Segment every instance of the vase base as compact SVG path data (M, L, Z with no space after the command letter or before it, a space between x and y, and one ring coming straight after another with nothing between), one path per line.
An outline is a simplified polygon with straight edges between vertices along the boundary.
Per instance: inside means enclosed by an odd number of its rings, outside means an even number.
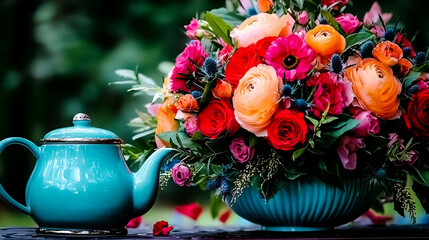
M124 236L129 232L125 229L106 230L88 229L72 229L52 228L39 228L35 230L38 235L60 236L65 237L63 236L72 237L96 237L103 236L101 237L118 236Z
M293 226L262 226L262 230L265 231L287 232L309 232L324 231L328 231L333 229L334 228L324 227L311 227Z

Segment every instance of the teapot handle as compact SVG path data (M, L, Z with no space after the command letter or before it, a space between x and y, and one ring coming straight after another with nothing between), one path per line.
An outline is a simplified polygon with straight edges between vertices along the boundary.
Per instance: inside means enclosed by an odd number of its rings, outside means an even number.
M28 140L23 138L15 137L10 137L12 138L7 138L1 141L0 142L0 153L8 146L13 144L17 144L22 145L29 149L36 158L37 160L39 156L39 148L35 144ZM16 209L24 213L25 214L30 215L30 209L26 206L23 205L15 200L8 194L0 183L0 198L1 198L7 203Z

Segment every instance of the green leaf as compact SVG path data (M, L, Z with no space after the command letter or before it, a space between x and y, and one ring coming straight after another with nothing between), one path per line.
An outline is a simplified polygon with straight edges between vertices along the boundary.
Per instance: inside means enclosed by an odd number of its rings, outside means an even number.
M420 77L421 73L420 72L416 72L414 71L412 72L405 78L403 80L404 87L407 88L416 80Z
M342 52L345 52L352 47L362 44L367 41L373 39L374 35L373 33L363 32L358 32L360 33L355 33L350 35L346 37L346 46L344 51Z
M415 167L413 167L410 173L413 179L420 184L425 186L428 187L429 187L429 170L420 170Z
M214 219L216 219L219 213L222 206L224 206L224 204L220 198L218 197L212 192L210 198L210 209L211 217Z
M332 26L337 31L342 35L345 35L345 31L344 30L341 26L335 19L329 11L325 10L322 9L321 12L322 16L329 21Z
M200 144L196 142L192 141L192 139L188 136L186 132L182 131L179 130L178 132L172 131L165 132L163 133L157 134L157 137L164 141L170 142L174 144L179 146L182 145L186 148L190 148L192 149L200 146Z
M206 138L207 138L203 133L199 131L195 131L193 135L192 136L192 140L195 141L202 140Z
M395 198L394 199L394 210L400 215L405 218L404 208L402 207L402 203L400 202Z
M304 5L304 0L291 0L294 4L295 5L300 9L298 10L302 10L302 9Z
M304 116L315 126L317 126L319 123L319 121L307 115Z
M338 120L338 117L329 117L325 118L322 122L322 124L327 124L333 121Z
M377 200L372 202L370 208L377 212L378 213L382 214L384 213L384 209L383 204L378 198Z
M304 153L305 153L305 152L307 149L307 147L303 147L303 148L297 150L293 152L292 156L292 160L294 161Z
M321 147L325 148L329 148L336 140L346 132L351 130L357 126L357 125L361 122L352 118L349 118L348 120L341 122L335 124L336 126L330 129L326 129L322 131L322 136L320 142Z
M233 28L223 20L219 17L215 15L210 12L206 12L206 14L205 18L209 25L213 30L215 34L224 40L228 45L233 46L233 44L232 40L229 35Z
M366 138L365 139L366 146L365 149L366 150L372 155L379 151L380 150L386 147L390 139L385 137L373 135L371 135Z
M217 81L215 80L212 81L206 84L203 94L203 95L200 102L200 109L203 109L208 103L212 97L212 89L216 87Z
M219 9L214 9L209 12L216 16L217 16L224 20L224 21L232 26L237 26L241 24L245 19L246 18L242 16L228 10L229 9L223 8L217 8Z
M429 193L429 189L427 186L419 184L420 183L414 182L412 186L412 188L420 202L426 213L427 214L429 214L429 196L428 191Z
M425 63L425 64L413 67L412 70L416 72L429 72L429 62Z

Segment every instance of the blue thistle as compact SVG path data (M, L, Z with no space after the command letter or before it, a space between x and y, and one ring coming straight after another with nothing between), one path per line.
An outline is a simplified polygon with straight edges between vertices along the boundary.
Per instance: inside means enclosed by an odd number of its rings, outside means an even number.
M258 13L255 8L250 8L248 11L248 15L251 16L259 14Z
M411 52L411 48L409 47L405 47L403 50L403 57L406 58L410 56Z
M372 41L368 41L366 42L360 46L360 51L362 58L371 58L372 56L372 52L375 46L374 45Z
M408 91L410 95L411 94L412 95L418 92L420 88L418 85L414 85L410 87Z
M209 78L213 77L217 74L218 70L218 65L217 61L210 57L207 57L204 62L203 67L204 71Z
M292 86L288 84L284 84L282 88L282 95L286 97L291 96L292 92Z
M326 18L322 18L319 20L320 24L328 24L328 22Z
M220 191L221 195L230 195L231 193L231 189L229 184L227 180L222 180L220 188Z
M338 74L342 73L343 71L343 63L341 58L338 54L334 54L331 59L330 66L330 71L335 73Z
M207 182L207 188L210 190L214 190L218 189L221 185L221 183L220 179L213 179Z
M203 94L203 92L199 91L192 91L191 94L194 98L195 99L198 101L202 96Z
M307 110L308 108L308 102L306 100L302 99L298 99L295 101L295 105L298 110L303 111Z
M388 28L386 32L384 34L384 39L389 41L393 41L394 40L396 35L396 31L392 28Z
M383 179L387 178L387 174L385 170L386 169L381 169L377 170L374 174L374 177L378 179Z
M418 52L415 59L415 63L416 65L420 65L426 62L426 54L423 52Z

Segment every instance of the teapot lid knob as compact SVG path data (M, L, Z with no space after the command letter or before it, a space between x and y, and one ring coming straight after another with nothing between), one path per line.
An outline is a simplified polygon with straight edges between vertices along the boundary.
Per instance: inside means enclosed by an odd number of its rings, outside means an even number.
M73 122L75 126L89 126L91 121L89 116L87 114L83 113L77 113L73 118Z

